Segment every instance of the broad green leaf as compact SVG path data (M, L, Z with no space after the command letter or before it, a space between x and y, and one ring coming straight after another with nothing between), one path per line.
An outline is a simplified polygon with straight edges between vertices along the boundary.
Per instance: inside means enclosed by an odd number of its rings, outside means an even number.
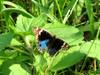
M13 37L13 33L9 32L10 33L7 33L0 35L0 50L1 50L8 46L10 43Z
M100 60L100 40L95 40L94 44L93 41L84 43L81 48L81 52L87 54L88 54L89 57L95 58L99 60ZM93 46L92 44L93 42ZM90 49L90 47L91 47L91 48Z
M19 32L31 32L33 26L34 27L39 26L43 26L45 23L47 19L47 17L46 16L42 14L42 15L39 16L35 18L28 18L24 16L20 15L17 17L16 27L16 31Z
M0 67L0 71L2 74L3 75L9 75L10 71L9 67L17 61L13 60L15 61L11 60L7 60L7 58Z
M22 68L20 64L14 64L10 66L9 69L11 70L9 75L31 75L31 74L27 72L24 68Z
M16 31L19 32L27 32L31 30L33 18L28 18L24 16L20 15L17 17L16 26Z
M44 26L47 21L47 16L44 14L42 14L37 17L32 21L33 23L33 25L34 27L39 26Z
M6 59L6 60L5 59L1 66L0 66L0 72L2 73L2 75L30 75L29 67L27 67L27 65L24 64L24 63L21 63L25 61L21 61L21 60L26 60L26 57L23 57L23 58L21 57L20 59L18 57L16 57L12 59ZM18 64L17 67L16 64ZM17 60L16 58L18 58ZM21 58L22 58L22 59ZM22 66L22 67L21 67Z
M58 54L54 59L52 63L51 61L52 65L50 67L51 72L52 71L56 71L64 69L69 67L77 63L82 60L85 55L86 54L84 54L80 52L80 47L78 46L76 46L71 48L67 51L63 51Z
M83 39L83 34L80 30L79 32L79 29L74 27L75 26L70 26L62 24L58 22L55 23L49 24L48 24L44 26L44 29L48 29L46 30L49 31L52 35L57 37L58 38L62 39L63 40L70 45L75 45L81 43Z

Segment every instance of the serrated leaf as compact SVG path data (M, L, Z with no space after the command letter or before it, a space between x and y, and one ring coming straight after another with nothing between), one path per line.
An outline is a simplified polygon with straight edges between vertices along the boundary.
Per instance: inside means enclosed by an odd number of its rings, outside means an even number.
M1 50L9 45L13 37L13 33L9 32L10 33L7 33L0 35L0 50Z
M70 45L75 45L81 43L83 39L83 34L80 30L79 32L79 29L72 26L65 25L58 22L55 23L51 24L48 24L43 27L48 30L46 31L48 31L52 34L57 36L55 37L57 37L63 40Z
M69 67L79 62L80 61L81 61L85 54L81 53L80 51L80 47L78 46L76 46L71 48L67 51L64 51L59 53L54 59L52 63L51 61L52 64L50 68L51 71L56 71L64 69Z

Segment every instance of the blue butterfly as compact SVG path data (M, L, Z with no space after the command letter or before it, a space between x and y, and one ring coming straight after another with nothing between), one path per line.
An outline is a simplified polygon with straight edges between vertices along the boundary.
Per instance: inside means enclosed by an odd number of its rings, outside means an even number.
M48 32L47 31L40 28L36 28L35 30L34 28L34 31L36 38L38 42L39 49L42 50L47 49L49 54L52 55L53 55L62 48L65 47L69 48L67 47L69 47L67 43L66 43L62 40L58 38L57 38L54 36L53 36Z

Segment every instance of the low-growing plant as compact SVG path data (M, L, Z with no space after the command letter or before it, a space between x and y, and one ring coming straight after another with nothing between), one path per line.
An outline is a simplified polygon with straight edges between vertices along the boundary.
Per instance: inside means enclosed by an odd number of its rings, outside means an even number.
M100 49L100 42L99 38L100 38L99 34L100 30L100 18L97 16L100 16L100 9L99 11L100 5L100 1L90 0L28 0L24 1L16 0L10 0L4 1L6 0L1 0L0 3L0 54L0 75L91 75L95 75L100 74L100 53L99 55ZM50 33L54 36L58 38L63 40L64 42L68 44L69 48L61 49L54 55L53 56L49 55L49 53L45 50L42 54L39 50L38 45L36 38L35 33L33 32L36 27L47 30Z

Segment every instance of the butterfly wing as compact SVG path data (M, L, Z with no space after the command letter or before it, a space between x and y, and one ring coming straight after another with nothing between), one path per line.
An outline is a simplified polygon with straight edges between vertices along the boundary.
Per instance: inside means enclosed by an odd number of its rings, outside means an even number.
M54 55L57 51L61 49L63 44L64 44L64 41L60 39L56 38L54 38L51 42L48 47L50 48L48 48L49 52L50 55Z
M34 31L36 38L38 42L38 46L40 50L47 49L48 49L48 46L49 42L52 38L52 36L46 31L42 29L38 28L34 29Z
M39 49L43 50L41 49L47 49L50 55L53 55L59 50L63 47L64 47L68 44L64 43L64 41L51 35L50 33L42 29L36 28L38 29L34 29L36 30L34 31L37 39L38 41Z

